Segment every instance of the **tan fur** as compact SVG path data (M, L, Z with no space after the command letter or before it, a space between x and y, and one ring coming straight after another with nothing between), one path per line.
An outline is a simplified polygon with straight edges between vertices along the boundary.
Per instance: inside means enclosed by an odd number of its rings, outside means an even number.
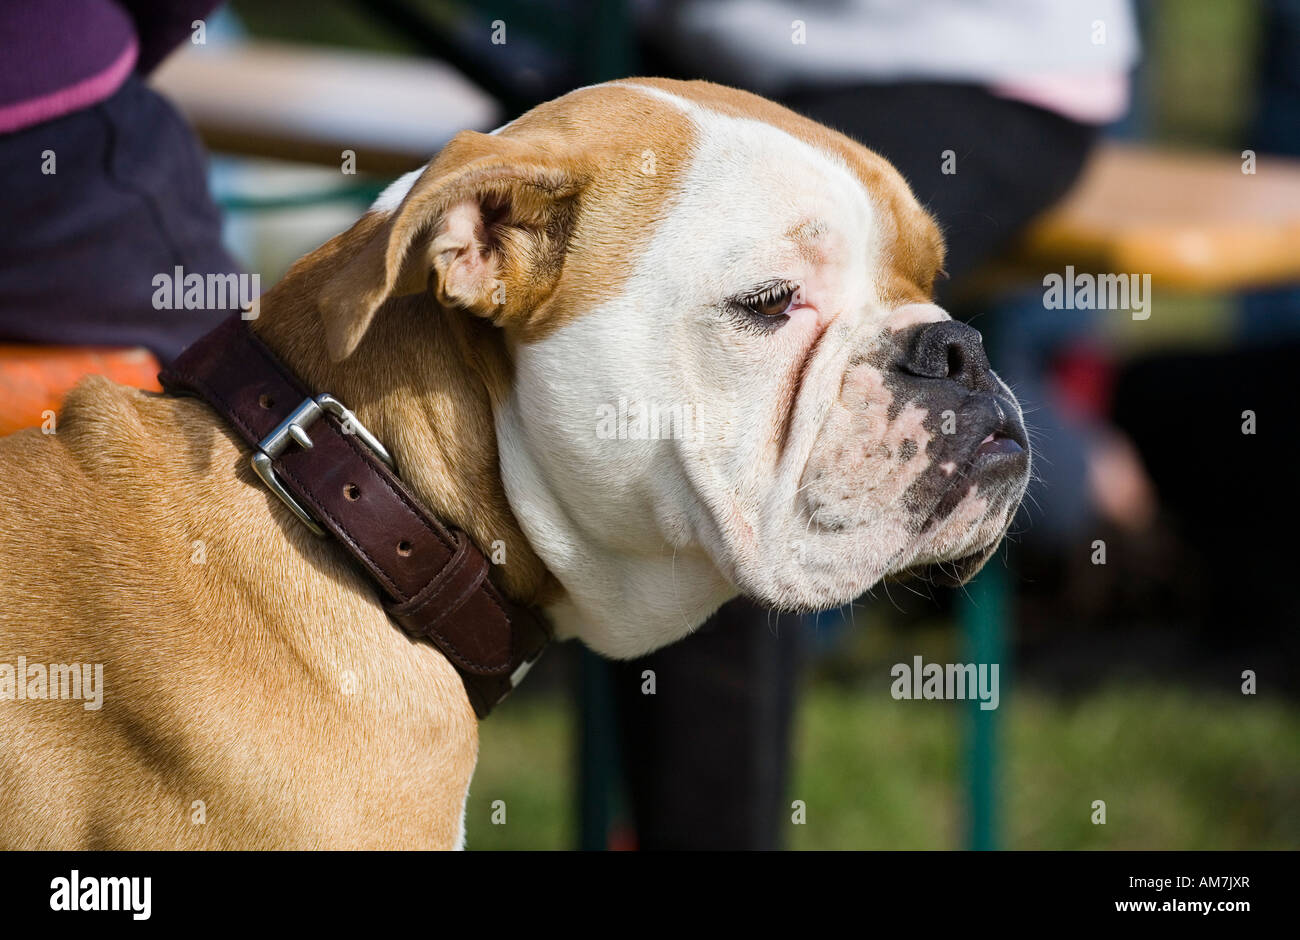
M254 479L247 450L201 402L146 394L91 377L69 395L53 436L29 430L0 441L0 662L103 663L103 710L86 712L79 701L0 701L0 848L175 848L452 847L476 755L477 727L457 674L433 647L411 642L383 615L374 589L333 543L316 540ZM263 300L256 330L312 388L339 396L391 448L400 473L431 509L485 546L504 542L508 560L493 576L521 602L547 602L560 590L521 533L501 486L492 413L510 389L509 344L534 341L617 291L667 206L693 146L689 119L660 101L615 84L577 92L537 108L496 135L462 134L432 163L396 212L373 213L298 263ZM707 84L643 80L715 107L770 121L843 157L883 200L897 224L889 289L895 296L925 296L941 259L937 233L884 160L762 99Z
M24 431L0 442L0 486L8 496L0 521L0 553L6 571L0 607L0 653L5 661L104 664L103 709L87 712L80 701L0 701L0 848L268 848L452 846L475 757L476 726L456 673L434 649L409 642L375 605L373 588L341 560L336 547L315 540L253 481L246 448L216 424L210 411L198 402L151 396L95 378L84 381L67 400L56 435ZM191 822L200 807L207 822Z

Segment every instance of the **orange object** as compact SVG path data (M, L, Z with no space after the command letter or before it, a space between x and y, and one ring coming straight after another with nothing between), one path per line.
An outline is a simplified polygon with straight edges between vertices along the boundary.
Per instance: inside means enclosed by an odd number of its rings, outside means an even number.
M1041 265L1073 265L1080 270L1150 274L1157 287L1196 291L1228 291L1300 283L1300 160L1261 156L1251 172L1242 172L1249 165L1237 155L1162 151L1109 143L1098 146L1073 191L1029 228L1021 244L1020 258Z
M149 390L160 391L157 376L160 366L151 352L142 348L63 347L13 344L0 344L0 436L23 428L41 426L47 411L58 411L64 397L84 375L101 374L117 382Z

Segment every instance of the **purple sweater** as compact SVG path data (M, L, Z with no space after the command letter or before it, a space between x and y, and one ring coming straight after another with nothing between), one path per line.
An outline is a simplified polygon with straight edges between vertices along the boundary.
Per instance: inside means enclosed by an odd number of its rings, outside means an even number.
M0 133L16 131L90 106L112 95L133 70L148 73L189 34L193 20L205 17L221 0L5 0L0 5Z

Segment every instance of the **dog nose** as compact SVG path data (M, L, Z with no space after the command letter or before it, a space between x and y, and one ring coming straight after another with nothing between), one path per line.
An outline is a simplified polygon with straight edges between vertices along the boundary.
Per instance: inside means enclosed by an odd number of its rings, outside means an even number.
M910 346L905 350L897 365L900 370L915 377L957 381L973 391L990 391L997 386L983 345L981 333L961 321L946 320L930 324L917 331Z

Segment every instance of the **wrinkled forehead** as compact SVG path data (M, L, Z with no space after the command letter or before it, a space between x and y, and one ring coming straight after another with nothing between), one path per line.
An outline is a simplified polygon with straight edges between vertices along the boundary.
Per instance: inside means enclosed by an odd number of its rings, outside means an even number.
M813 261L856 255L855 262L874 268L896 233L887 202L877 199L837 154L819 148L755 116L722 112L653 86L631 84L627 86L659 99L689 117L694 133L692 159L682 178L668 225L688 248L724 274L740 275L799 254Z
M903 179L885 159L842 135L756 95L707 82L636 78L584 88L539 107L503 128L501 133L540 138L549 149L565 153L590 183L584 194L583 218L566 280L574 288L620 281L656 232L686 223L685 237L701 236L700 249L722 254L709 259L715 264L761 265L765 253L853 251L853 261L872 271L881 298L897 303L928 299L943 256L942 238L930 217L920 208ZM609 246L623 249L611 257ZM701 228L689 232L690 220Z
M928 299L943 257L943 240L933 220L919 205L902 177L887 160L847 137L759 96L707 82L681 82L658 79L632 79L622 84L659 99L665 107L676 109L690 120L696 136L696 157L689 182L700 191L711 190L718 200L711 205L739 212L764 239L795 237L796 244L812 247L821 237L831 239L828 249L846 248L866 254L850 260L878 270L882 295L898 302ZM781 226L779 233L767 230L771 225Z

